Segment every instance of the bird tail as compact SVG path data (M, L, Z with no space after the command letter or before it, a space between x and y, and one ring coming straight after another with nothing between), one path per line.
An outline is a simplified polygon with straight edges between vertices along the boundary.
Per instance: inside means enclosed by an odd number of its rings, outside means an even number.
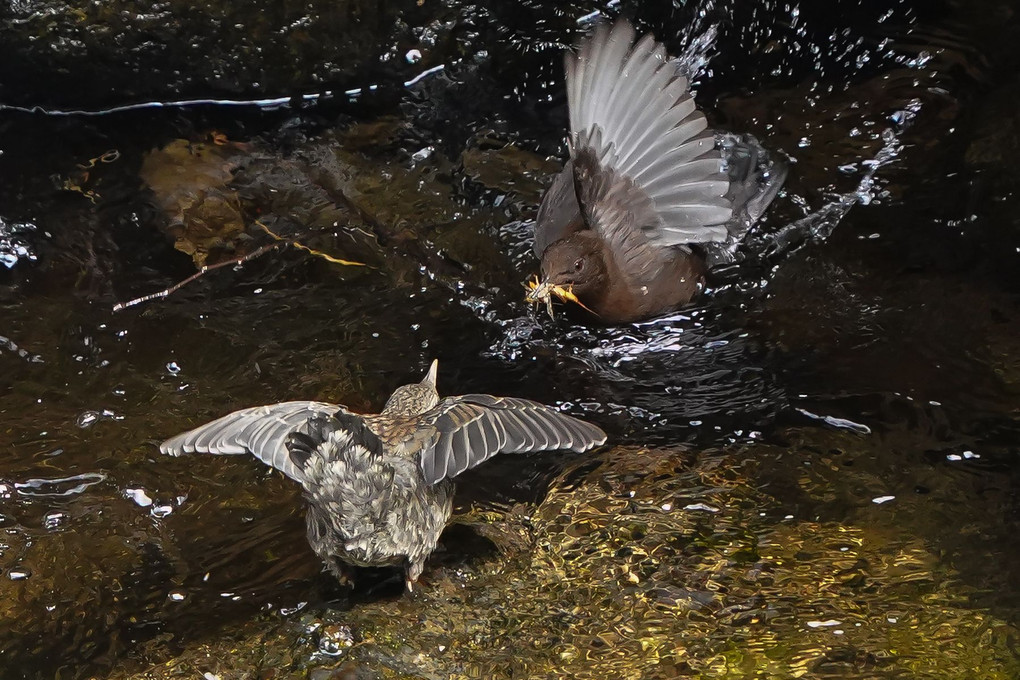
M750 228L758 221L779 193L787 176L788 169L785 161L765 149L753 135L718 132L716 136L716 142L723 155L730 186L727 196L733 208L733 215L726 225L728 234L725 241L702 245L710 264L715 265L733 261L737 246Z
M310 419L299 429L289 434L286 443L290 461L300 470L304 471L313 455L317 453L326 461L345 455L355 446L359 446L372 454L381 455L383 447L381 440L366 424L363 417L341 410L331 415L318 415Z

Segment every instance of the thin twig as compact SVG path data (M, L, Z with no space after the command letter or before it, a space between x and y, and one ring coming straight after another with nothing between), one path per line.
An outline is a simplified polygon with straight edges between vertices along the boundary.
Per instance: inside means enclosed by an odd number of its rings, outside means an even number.
M115 312L155 299L165 298L186 285L199 278L209 271L228 266L236 266L255 258L271 250L278 248L281 243L277 242L263 246L238 258L224 261L211 265L206 265L194 274L179 282L161 291L143 296L121 303L114 304L113 311Z
M350 266L369 266L363 263L336 258L325 253L311 248L300 243L283 237L276 234L260 221L256 219L255 224L261 228L271 237L277 241L261 247L241 257L202 267L198 272L164 290L136 298L126 302L115 304L113 308L114 312L151 300L165 298L179 289L202 276L209 271L231 265L236 266L261 255L284 244L288 244L335 264Z

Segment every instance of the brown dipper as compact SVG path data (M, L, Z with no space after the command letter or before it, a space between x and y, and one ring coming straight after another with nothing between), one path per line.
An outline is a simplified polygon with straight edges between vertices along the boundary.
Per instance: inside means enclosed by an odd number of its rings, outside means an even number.
M499 453L520 453L565 449L581 452L605 442L606 434L597 427L530 400L475 394L440 399L436 389L436 361L420 383L397 387L380 414L355 414L338 405L311 401L293 401L241 410L163 442L161 453L177 456L187 453L251 454L303 485L307 505L307 537L313 549L342 583L350 582L347 565L368 566L404 565L408 590L412 589L451 515L455 476Z
M570 158L543 198L536 220L534 252L541 260L542 282L529 295L530 301L547 300L556 287L574 295L579 303L605 323L625 323L663 315L687 303L703 288L707 262L695 245L733 240L759 217L777 193L785 176L785 167L775 163L762 170L754 144L734 139L723 149L690 95L689 82L650 34L634 43L636 33L630 24L620 19L612 27L602 24L565 61L570 127Z

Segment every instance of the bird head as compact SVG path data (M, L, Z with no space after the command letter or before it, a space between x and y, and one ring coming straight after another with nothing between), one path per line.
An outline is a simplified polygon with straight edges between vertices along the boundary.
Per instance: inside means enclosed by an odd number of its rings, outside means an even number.
M434 360L424 378L418 383L398 387L387 401L382 412L386 415L399 415L408 416L419 415L435 407L439 400L436 384L438 365L438 360Z
M543 254L541 263L542 277L539 289L552 291L561 290L570 292L584 307L587 301L597 300L603 293L607 284L607 269L603 255L604 243L589 230L584 230L550 244Z

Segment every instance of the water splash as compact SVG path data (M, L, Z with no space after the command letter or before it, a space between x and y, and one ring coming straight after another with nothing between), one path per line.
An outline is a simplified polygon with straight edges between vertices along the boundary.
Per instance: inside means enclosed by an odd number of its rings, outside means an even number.
M0 335L0 349L5 349L16 354L21 358L30 363L44 363L40 355L32 354L21 347L8 337Z
M773 258L788 255L807 243L823 241L829 237L837 226L855 205L868 205L880 195L881 190L876 185L876 177L879 170L893 162L900 154L903 148L900 137L920 108L919 102L915 102L914 107L897 112L892 119L900 123L894 128L887 128L881 134L883 145L873 158L861 162L864 172L858 184L852 191L832 196L823 206L781 229L769 237L771 242L765 251L766 257Z
M76 426L82 429L86 429L92 426L101 420L109 420L120 421L124 419L124 416L107 409L100 410L88 410L83 412L76 417L75 422Z
M10 223L0 217L0 264L11 270L18 262L23 260L33 262L37 260L37 256L32 249L25 236L36 231L35 225L30 223Z

